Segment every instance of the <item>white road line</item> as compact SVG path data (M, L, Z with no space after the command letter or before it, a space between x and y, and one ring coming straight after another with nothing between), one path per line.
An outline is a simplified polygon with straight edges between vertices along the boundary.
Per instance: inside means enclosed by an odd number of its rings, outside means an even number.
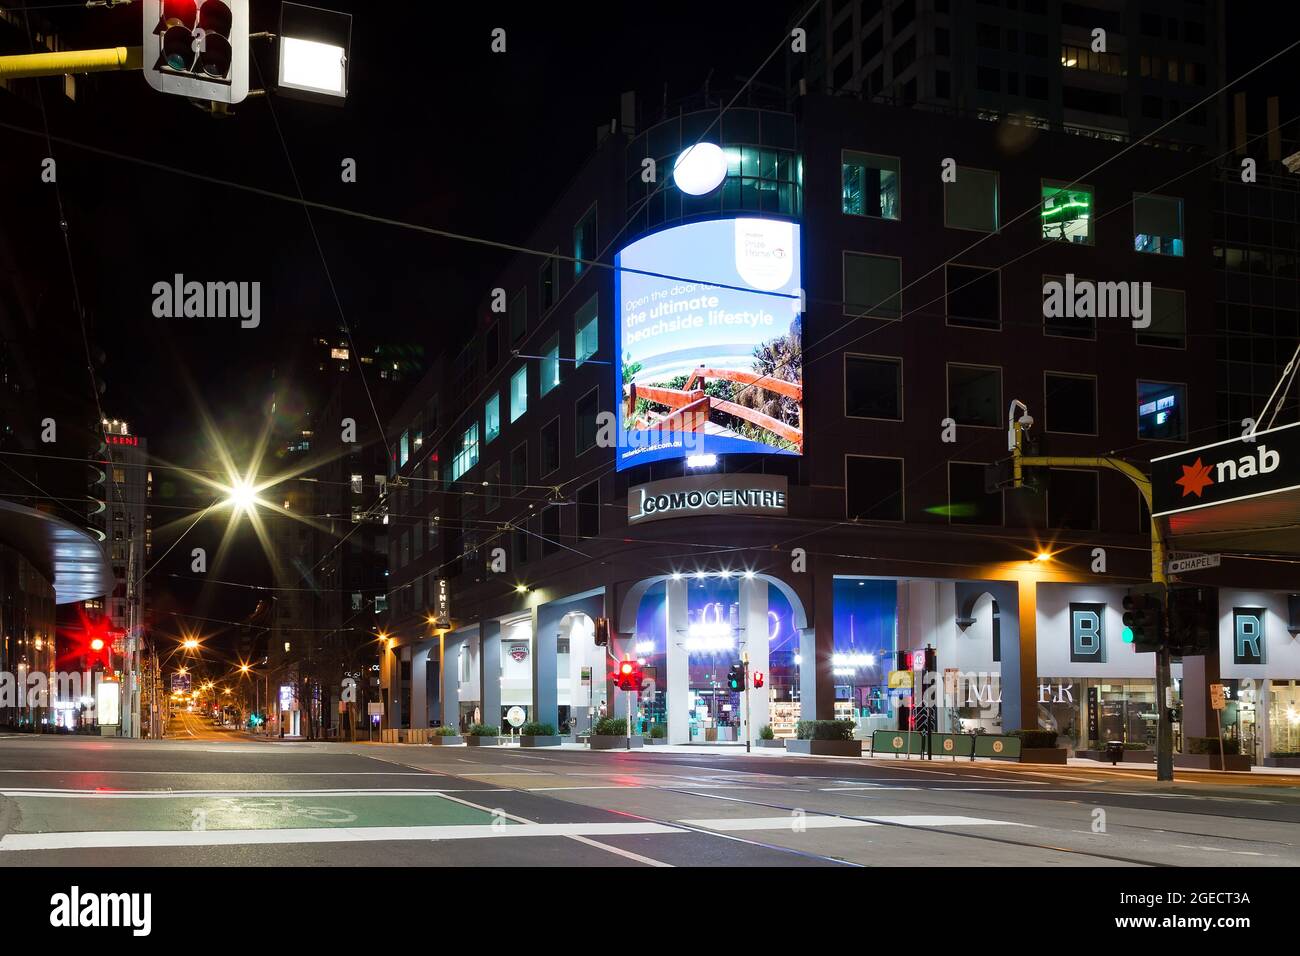
M881 823L915 827L963 826L986 825L1012 826L1034 828L1032 825L1005 821L954 815L925 815L873 816L863 818Z
M437 772L367 771L257 771L246 770L214 771L170 770L144 770L82 769L63 768L59 769L0 769L0 773L21 774L108 775L132 775L191 776L233 776L240 775L283 776L441 776Z
M42 788L13 788L0 790L0 796L16 797L111 799L169 799L195 797L276 797L332 795L336 796L402 796L439 795L447 793L484 793L511 792L497 789L475 790L432 788L385 788L357 789L353 788L248 790L143 790L109 791Z
M653 859L636 853L593 840L581 835L570 834L569 838L575 841L654 867L671 868L672 864Z
M851 827L876 827L878 823L839 817L815 816L807 816L801 819L793 815L780 817L693 819L676 821L685 825L711 830L730 832L761 830L786 830L797 832L796 825L812 829Z
M505 839L531 837L588 837L654 834L680 834L691 832L661 823L615 823L539 824L500 826L491 824L409 827L363 827L182 831L100 831L23 834L8 834L0 838L0 852L104 848L161 847L185 847L411 841L435 842L474 839Z

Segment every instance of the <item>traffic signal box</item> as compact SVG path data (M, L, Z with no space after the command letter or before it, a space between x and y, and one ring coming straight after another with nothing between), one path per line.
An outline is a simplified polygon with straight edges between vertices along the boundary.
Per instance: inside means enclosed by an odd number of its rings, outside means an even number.
M1171 654L1176 657L1199 656L1212 652L1218 631L1218 608L1217 589L1209 587L1172 587L1166 591L1163 585L1146 585L1129 591L1123 602L1124 607L1122 638L1138 652L1156 652L1164 639L1165 618L1168 618L1168 638Z
M619 690L628 691L640 691L643 683L642 667L635 660L623 660L617 664L615 676L617 686Z
M742 691L745 689L744 666L742 663L733 663L730 667L728 673L728 682L727 686L730 691Z
M1131 644L1137 653L1157 652L1162 642L1163 587L1145 586L1129 591L1123 600L1122 638L1125 643Z
M231 104L241 102L249 94L249 0L146 0L143 21L143 71L150 86L159 91L202 100Z

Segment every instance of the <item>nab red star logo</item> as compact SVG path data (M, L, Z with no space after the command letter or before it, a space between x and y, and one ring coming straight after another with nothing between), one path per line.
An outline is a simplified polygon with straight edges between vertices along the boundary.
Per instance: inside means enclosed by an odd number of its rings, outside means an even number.
M1177 480L1176 484L1183 486L1183 497L1194 493L1198 498L1202 497L1202 493L1205 487L1214 483L1209 474L1211 465L1203 465L1199 456L1192 466L1181 466L1183 470L1183 477Z

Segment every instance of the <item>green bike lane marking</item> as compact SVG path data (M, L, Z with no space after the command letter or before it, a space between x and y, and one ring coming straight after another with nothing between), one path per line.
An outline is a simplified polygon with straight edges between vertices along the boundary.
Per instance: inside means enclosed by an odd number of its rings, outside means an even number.
M250 830L329 828L489 825L497 819L493 814L433 793L426 795L328 795L285 796L281 795L228 797L208 796L178 796L168 799L121 797L99 798L94 795L48 797L36 795L10 796L18 811L13 833L65 833L103 831ZM515 821L506 819L500 822L514 827Z

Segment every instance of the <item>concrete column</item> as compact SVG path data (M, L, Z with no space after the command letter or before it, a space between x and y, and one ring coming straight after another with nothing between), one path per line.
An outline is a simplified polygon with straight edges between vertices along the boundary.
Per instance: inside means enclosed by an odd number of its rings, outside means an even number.
M1183 715L1182 731L1184 752L1186 752L1188 738L1194 736L1213 737L1219 734L1219 725L1222 714L1213 710L1210 701L1209 684L1221 682L1219 641L1215 640L1210 651L1206 656L1185 657L1182 662L1182 693ZM1163 701L1157 701L1158 706L1163 707Z
M566 611L562 605L533 605L532 614L532 720L550 724L558 728L558 673L557 644L560 622Z
M410 725L412 729L429 727L429 714L427 698L427 665L431 647L425 644L411 646L412 673L411 682L411 702Z
M501 711L501 626L498 620L483 620L479 626L479 692L481 719L483 724L500 726L502 722Z
M668 579L665 583L665 676L667 723L667 739L670 744L689 743L689 655L684 645L688 626L688 588L685 578L677 580Z
M449 635L444 635L441 642L441 666L442 686L441 697L443 726L459 727L459 670L458 661L463 639Z
M800 674L801 718L830 720L834 718L834 688L833 665L834 629L834 578L831 572L816 569L813 585L813 606L810 612L814 627L800 631Z
M1002 708L1001 729L1004 734L1019 729L1038 729L1037 697L1036 622L1037 614L1037 581L1026 576L1017 582L1017 613L1014 633L1007 627L1006 608L1002 609L1001 622Z
M765 676L764 686L760 688L751 688L748 693L749 740L757 740L762 727L770 722L769 647L768 636L770 631L768 613L769 605L768 582L760 579L742 579L739 584L740 619L744 632L741 639L749 659L749 673L760 672Z

